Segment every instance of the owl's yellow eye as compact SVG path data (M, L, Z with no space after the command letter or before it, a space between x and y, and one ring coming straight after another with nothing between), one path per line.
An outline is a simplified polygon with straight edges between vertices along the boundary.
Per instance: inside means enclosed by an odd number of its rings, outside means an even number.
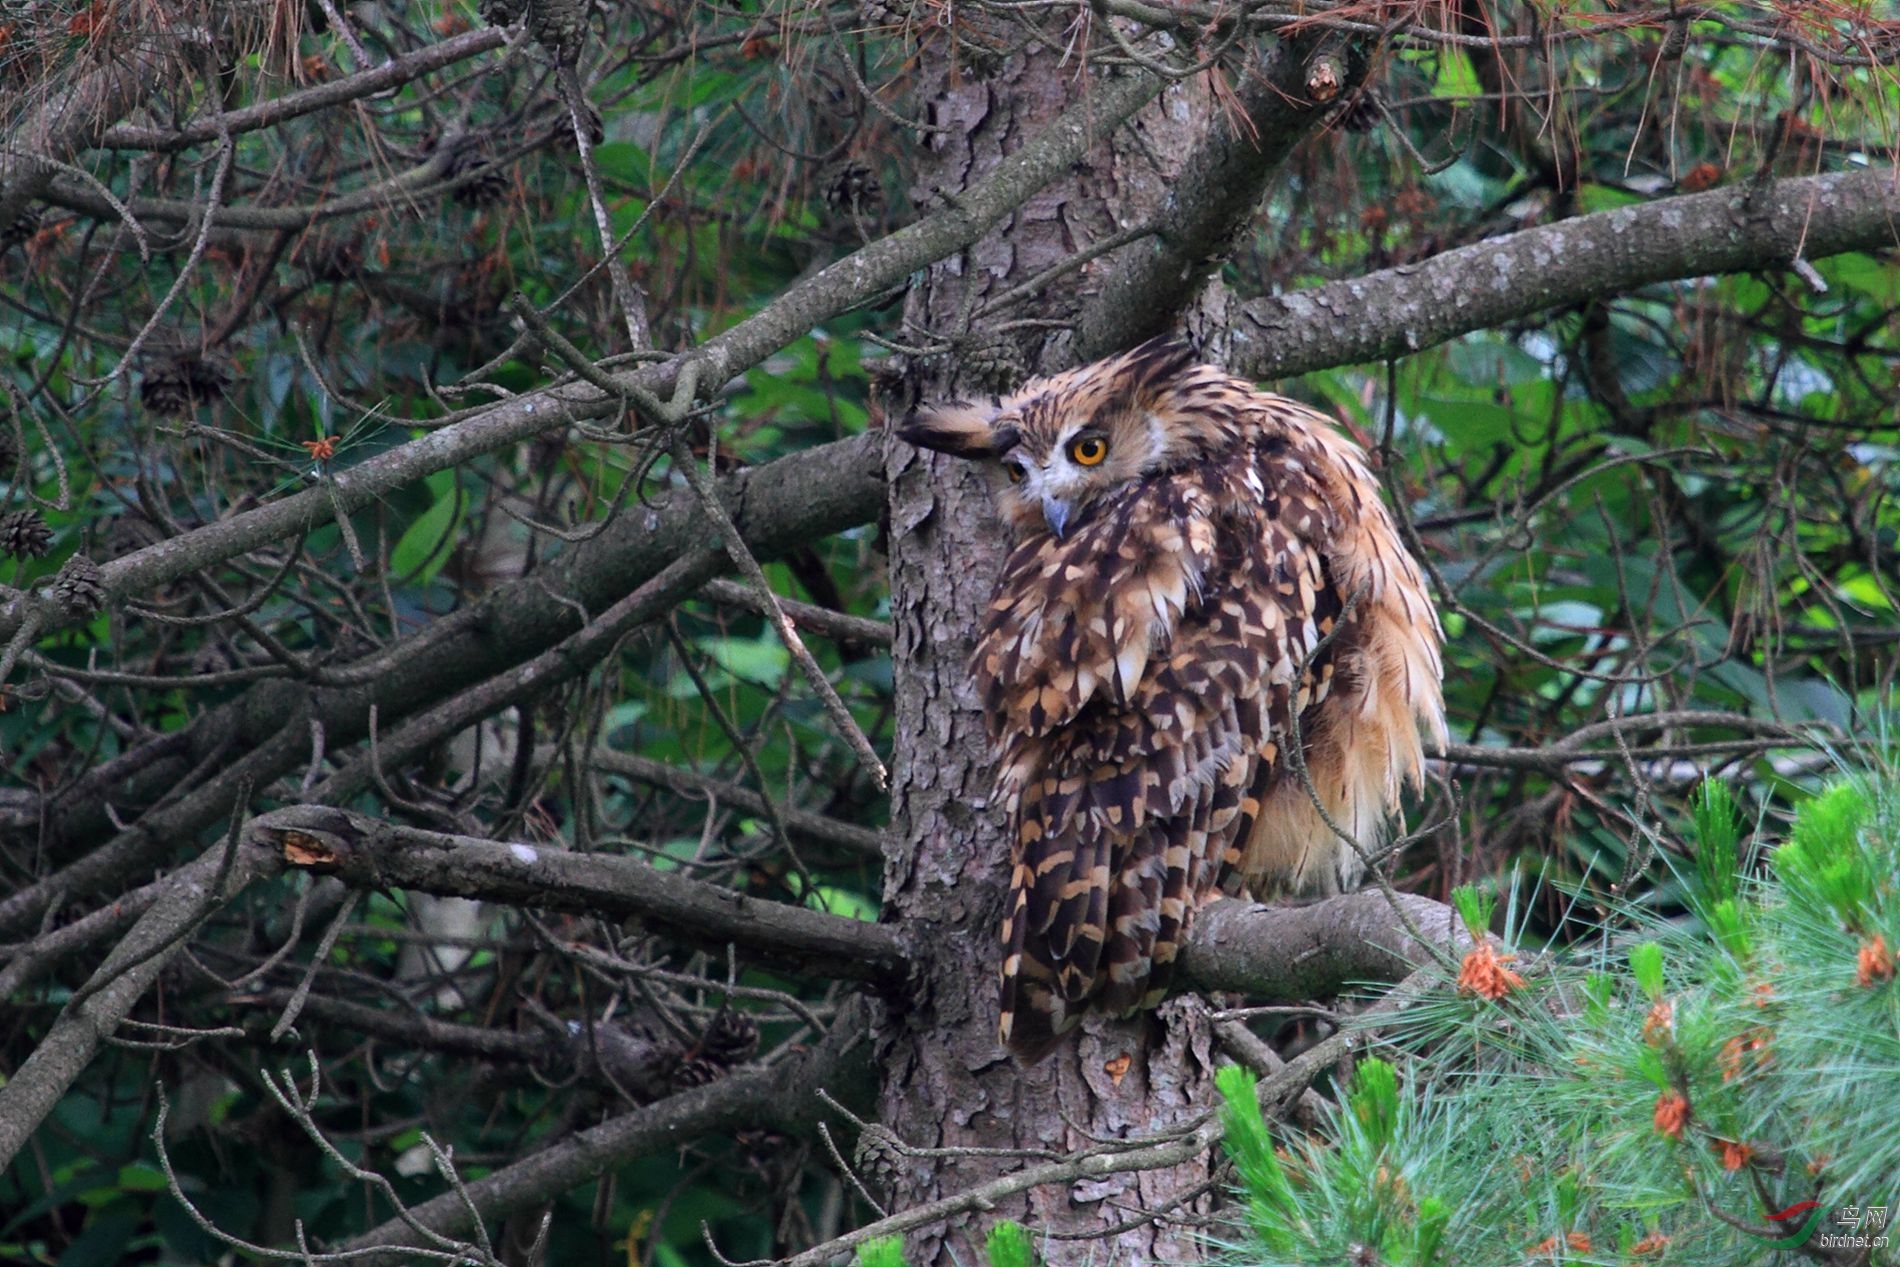
M1077 438L1069 445L1069 455L1073 461L1082 466L1098 466L1105 458L1108 451L1107 441L1101 436L1092 435Z
M1005 462L1004 467L1008 479L1011 484L1020 484L1025 477L1025 471L1020 464L1013 462Z

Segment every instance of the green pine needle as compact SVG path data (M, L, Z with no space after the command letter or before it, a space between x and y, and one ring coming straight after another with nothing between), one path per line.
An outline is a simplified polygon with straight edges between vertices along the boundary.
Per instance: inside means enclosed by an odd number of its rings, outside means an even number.
M1662 999L1664 991L1664 950L1657 942L1644 942L1632 947L1629 953L1629 961L1631 972L1639 988L1653 1001Z
M1691 806L1695 832L1695 858L1702 900L1710 904L1735 897L1737 888L1737 855L1740 838L1740 819L1734 799L1726 785L1713 779L1705 780Z
M1398 1118L1399 1094L1396 1070L1386 1061L1374 1058L1365 1061L1357 1068L1349 1098L1349 1105L1366 1133L1367 1141L1375 1151L1382 1150L1390 1143Z
M1882 872L1860 847L1859 834L1871 810L1865 793L1853 783L1841 781L1802 805L1787 841L1774 853L1774 864L1794 901L1829 910L1844 928L1858 932L1865 928L1865 904L1890 872Z
M1034 1256L1029 1232L1021 1224L1011 1220L1005 1220L992 1228L986 1240L986 1251L989 1267L1033 1267Z
M903 1237L898 1234L866 1241L858 1247L856 1258L858 1267L905 1267L903 1248Z
M1496 904L1496 894L1490 891L1469 884L1456 887L1451 894L1451 902L1473 939L1481 939L1487 935Z
M1457 998L1452 982L1380 1024L1376 1058L1364 1059L1318 1131L1272 1133L1261 1117L1252 1077L1237 1068L1217 1073L1227 1137L1253 1234L1226 1252L1227 1267L1329 1267L1360 1260L1392 1267L1520 1267L1527 1262L1667 1263L1674 1267L1768 1267L1788 1257L1713 1214L1761 1227L1763 1212L1812 1199L1831 1209L1892 1205L1900 1160L1891 1089L1900 1083L1900 984L1885 975L1877 945L1900 946L1900 781L1847 783L1812 798L1760 882L1742 883L1740 820L1726 791L1706 785L1686 826L1700 858L1690 882L1695 921L1647 900L1610 904L1595 943L1546 960L1552 1007L1514 1009L1506 1027ZM1900 1267L1900 1257L1877 1250L1871 1267ZM1481 913L1459 902L1461 918Z

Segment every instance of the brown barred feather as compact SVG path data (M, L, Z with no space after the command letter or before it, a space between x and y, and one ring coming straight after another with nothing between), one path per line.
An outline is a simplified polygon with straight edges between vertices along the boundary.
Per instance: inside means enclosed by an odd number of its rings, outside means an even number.
M1001 1038L1021 1059L1036 1060L1090 1008L1124 1015L1165 998L1178 949L1199 907L1223 891L1263 897L1336 892L1354 885L1408 784L1421 782L1426 742L1444 743L1439 625L1418 567L1405 550L1361 450L1316 412L1194 361L1180 345L1160 342L1041 381L990 405L958 404L912 416L898 434L920 445L993 463L1011 478L998 500L1019 541L1004 568L971 664L998 750L998 790L1014 829L1014 866L1002 929ZM1291 774L1295 723L1311 790Z

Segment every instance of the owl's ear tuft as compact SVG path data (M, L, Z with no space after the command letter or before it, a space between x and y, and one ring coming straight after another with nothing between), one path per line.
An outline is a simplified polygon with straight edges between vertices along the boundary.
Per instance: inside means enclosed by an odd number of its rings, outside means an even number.
M1169 390L1183 373L1196 365L1199 358L1192 346L1175 336L1163 336L1149 340L1122 354L1117 372L1127 378L1132 394L1146 403Z
M999 456L1019 440L1015 427L1006 426L999 428L994 424L995 413L991 408L958 402L919 408L909 414L896 429L897 437L916 446L967 459L985 459Z

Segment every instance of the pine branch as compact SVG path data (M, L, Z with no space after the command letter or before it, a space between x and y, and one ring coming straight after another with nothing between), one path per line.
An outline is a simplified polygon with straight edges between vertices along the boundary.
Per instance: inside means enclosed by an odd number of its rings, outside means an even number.
M1384 894L1375 890L1363 890L1300 906L1266 906L1235 899L1219 899L1199 913L1180 955L1179 970L1183 982L1207 991L1237 991L1253 1002L1266 1003L1324 998L1351 982L1396 981L1443 955L1462 956L1473 944L1453 908L1421 895L1396 894L1404 916ZM1406 918L1430 940L1420 944L1407 931Z
M1890 167L1724 188L1583 215L1444 252L1426 260L1282 295L1262 297L1240 306L1232 336L1231 370L1260 381L1322 368L1405 355L1475 330L1492 328L1554 308L1621 294L1655 283L1722 273L1775 270L1849 251L1886 251L1900 241L1900 174Z
M91 779L47 802L34 798L8 806L0 820L0 834L32 841L35 852L70 864L0 900L0 937L27 937L53 898L79 899L123 884L228 812L240 778L248 774L262 788L310 758L310 725L319 723L333 752L366 736L372 706L384 725L468 690L559 643L579 628L578 612L608 609L703 541L706 529L697 504L683 497L637 516L624 516L535 576L497 586L472 606L342 668L320 671L319 690L270 680L194 720L187 733L152 741L160 756L134 768L108 767L116 777ZM752 551L767 558L875 517L882 502L881 435L824 445L721 480L721 490ZM115 828L105 808L156 803L138 822L95 844L94 835ZM230 769L230 753L245 754Z
M862 1016L854 1011L840 1018L822 1042L793 1061L771 1068L744 1071L639 1108L544 1148L463 1187L462 1194L450 1191L410 1209L410 1217L441 1235L467 1236L473 1228L469 1205L490 1221L549 1200L636 1158L673 1150L702 1137L741 1128L799 1129L826 1112L818 1093L823 1088L845 1101L860 1100L871 1072ZM420 1244L418 1233L399 1216L338 1247L366 1264L405 1261L397 1251Z
M233 841L208 851L167 878L161 898L152 904L73 998L23 1064L0 1088L0 1170L4 1170L131 1010L203 920L243 889L253 878L276 868L270 856Z
M1267 185L1299 143L1315 130L1343 96L1358 90L1369 64L1362 44L1290 34L1271 41L1264 54L1245 63L1231 104L1209 112L1206 134L1182 163L1166 204L1148 227L1152 235L1124 250L1099 293L1086 303L1076 322L1075 357L1078 363L1096 359L1164 332L1199 291L1258 207Z
M246 839L282 851L289 866L335 876L356 888L400 887L443 895L520 904L547 910L638 918L655 930L692 945L719 951L732 944L776 969L797 975L896 986L907 978L909 958L895 934L883 926L760 899L653 867L642 860L615 855L574 853L540 844L502 842L411 829L340 809L301 805L259 816L247 826Z

